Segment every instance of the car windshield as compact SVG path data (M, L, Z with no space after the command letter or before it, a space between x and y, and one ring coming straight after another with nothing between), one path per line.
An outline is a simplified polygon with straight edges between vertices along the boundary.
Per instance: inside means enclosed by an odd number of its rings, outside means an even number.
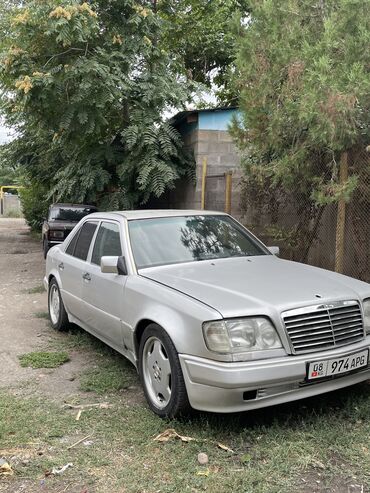
M134 220L129 220L129 229L132 248L137 268L144 268L172 264L213 259L262 255L270 254L265 247L254 238L234 220L228 216L216 215L206 215L202 216L191 216L169 217Z
M64 221L77 222L84 217L89 214L96 211L96 209L92 207L80 208L66 206L68 207L55 207L51 208L50 215L50 220L60 221Z

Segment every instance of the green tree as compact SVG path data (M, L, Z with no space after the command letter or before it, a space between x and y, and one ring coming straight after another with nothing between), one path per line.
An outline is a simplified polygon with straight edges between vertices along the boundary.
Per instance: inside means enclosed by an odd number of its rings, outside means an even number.
M19 168L15 168L11 166L4 164L0 162L0 186L13 185L18 185L21 183L21 179L20 172Z
M27 0L17 8L6 2L1 26L1 58L0 89L3 94L1 106L8 124L17 130L17 137L7 148L8 159L22 165L29 179L47 189L58 200L85 201L96 202L103 208L132 207L144 203L152 196L159 196L174 185L176 179L191 172L191 161L182 148L180 136L162 117L165 108L183 105L189 93L189 84L183 79L179 80L176 61L168 52L163 41L164 21L156 10L156 3L151 1L122 0L118 2L99 0L93 4L71 0L62 1L56 0Z
M164 0L159 3L160 14L170 22L165 34L171 54L176 57L183 68L183 72L190 78L215 90L219 101L226 104L236 103L237 95L230 83L234 67L236 35L231 26L233 19L241 16L245 17L248 13L249 0Z
M343 197L348 200L356 186L357 178L352 175L344 185L340 183L338 173L340 157L344 151L368 145L370 135L370 2L359 0L324 0L316 1L286 0L279 2L272 0L252 0L251 5L251 18L240 30L237 55L238 85L240 92L240 117L234 121L232 131L243 153L248 194L260 198L265 194L276 198L280 193L289 198L295 198L302 204L300 229L303 237L314 230L316 224L310 220L322 212L322 206Z

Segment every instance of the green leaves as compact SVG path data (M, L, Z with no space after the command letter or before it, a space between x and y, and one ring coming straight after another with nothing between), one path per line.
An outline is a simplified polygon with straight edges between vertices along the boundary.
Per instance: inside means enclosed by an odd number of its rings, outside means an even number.
M158 197L173 186L175 179L186 174L191 165L191 160L182 149L182 142L176 131L162 120L161 114L170 106L181 107L189 96L189 84L178 76L178 64L166 50L165 21L154 9L152 1L137 2L133 0L118 2L99 0L93 4L71 0L65 2L28 0L19 7L7 6L7 19L0 27L2 49L0 87L3 94L2 108L8 123L17 128L18 136L8 149L8 158L15 163L20 162L32 182L39 180L47 190L48 199L84 202L96 202L102 207L132 207L140 205L152 196Z
M232 20L236 16L247 17L250 1L246 0L163 0L158 5L159 13L168 24L164 37L165 46L176 58L180 70L191 80L216 88L217 95L220 101L228 104L236 102L236 92L230 83L233 75L236 36L231 27Z
M340 0L327 0L317 3L289 0L284 3L251 1L251 21L246 25L239 38L237 62L240 78L237 82L241 90L240 106L242 111L242 123L235 122L233 126L234 135L246 153L246 162L254 163L252 168L247 164L249 172L260 167L270 169L272 182L286 188L293 196L298 187L299 195L306 190L307 199L321 205L342 195L342 191L334 191L339 156L344 151L365 144L370 136L370 78L368 68L370 64L369 39L370 25L370 6L368 2ZM355 182L347 184L348 193L354 190ZM290 190L293 183L300 185Z

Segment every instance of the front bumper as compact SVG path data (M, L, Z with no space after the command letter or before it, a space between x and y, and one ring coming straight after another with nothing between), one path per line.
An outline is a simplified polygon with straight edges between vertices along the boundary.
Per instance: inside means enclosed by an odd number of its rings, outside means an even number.
M49 245L52 246L58 245L63 243L64 241L64 239L55 239L51 240L47 240Z
M370 348L370 336L358 343L336 349L303 355L236 363L225 363L183 354L179 355L181 365L190 403L194 409L215 412L237 412L260 408L313 396L355 384L370 378L370 366L356 372L349 373L312 383L305 382L307 371L307 364L310 362L341 357L359 351Z

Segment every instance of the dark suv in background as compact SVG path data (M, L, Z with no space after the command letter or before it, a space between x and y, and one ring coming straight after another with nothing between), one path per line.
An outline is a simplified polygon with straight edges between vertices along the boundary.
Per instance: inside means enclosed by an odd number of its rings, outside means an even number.
M90 213L97 212L97 208L91 205L79 204L57 203L51 205L49 208L48 216L44 221L42 227L42 238L44 257L45 259L49 249L54 245L62 243L72 230L77 223L84 217Z

